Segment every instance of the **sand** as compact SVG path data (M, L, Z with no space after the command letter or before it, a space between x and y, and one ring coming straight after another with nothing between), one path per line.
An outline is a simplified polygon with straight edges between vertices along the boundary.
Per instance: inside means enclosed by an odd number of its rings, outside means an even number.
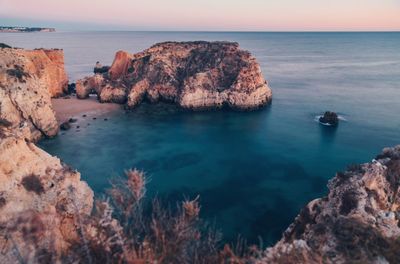
M91 96L90 98L83 100L78 99L74 96L68 96L71 98L67 99L65 97L57 98L53 98L52 101L53 108L56 114L56 117L59 123L65 122L70 118L75 117L75 118L79 117L84 114L90 115L91 114L103 114L108 112L122 110L123 106L118 104L110 103L98 103L96 96Z

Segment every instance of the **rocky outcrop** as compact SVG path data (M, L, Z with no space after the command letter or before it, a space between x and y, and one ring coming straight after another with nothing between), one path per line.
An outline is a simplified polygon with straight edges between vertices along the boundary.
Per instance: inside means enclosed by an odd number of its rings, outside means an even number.
M328 196L311 202L302 210L293 223L285 232L282 239L273 247L267 250L264 259L259 263L400 263L400 191L400 146L393 148L387 148L370 163L354 166L350 166L346 172L339 173L328 183L329 191Z
M319 122L324 125L335 126L337 126L339 123L339 119L338 115L334 112L326 111L323 116L319 117Z
M24 139L23 134L17 134L1 127L0 134L0 242L2 249L0 256L0 263L13 263L17 260L15 249L19 255L28 256L38 248L45 248L51 251L63 252L78 238L80 216L85 216L91 213L93 202L93 192L86 183L80 180L80 174L66 165L61 163L59 159L52 156L37 147L33 143L29 143ZM23 245L35 245L34 249Z
M233 109L255 109L270 102L272 95L271 91L262 75L260 67L255 58L248 52L240 49L237 43L221 42L199 42L168 42L157 44L142 52L133 55L123 51L117 52L113 64L106 74L86 78L77 82L77 92L78 98L87 98L90 92L96 92L101 102L109 102L126 103L127 107L132 108L144 100L155 103L161 101L171 102L188 109L220 108L226 106Z
M62 50L29 50L6 48L0 49L0 119L14 129L19 130L26 126L30 130L22 130L28 133L24 136L30 140L35 140L39 138L43 135L51 137L56 135L58 131L58 125L51 104L51 97L57 96L63 93L67 87L68 81L64 69L64 60Z
M39 50L29 51L20 49L2 48L0 52L0 242L1 248L0 263L52 263L46 256L53 255L63 256L80 238L79 234L81 219L87 218L91 214L93 203L93 192L86 183L80 180L80 174L36 146L32 142L43 136L55 136L58 131L58 126L51 103L51 96L58 95L67 83L64 79L63 60L62 50Z

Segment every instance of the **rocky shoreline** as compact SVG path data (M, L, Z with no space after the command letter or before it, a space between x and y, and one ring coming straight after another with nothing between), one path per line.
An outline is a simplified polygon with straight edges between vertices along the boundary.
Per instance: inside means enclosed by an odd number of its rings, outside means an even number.
M65 75L62 50L38 50L30 51L5 47L0 49L0 225L1 263L13 263L22 256L32 262L38 261L35 248L21 246L30 241L40 249L52 250L61 257L77 251L76 246L83 242L83 249L89 246L82 234L86 234L94 240L111 238L106 229L121 230L119 223L104 211L109 223L99 222L93 215L94 197L93 192L85 182L80 180L80 174L36 146L34 142L42 137L57 136L59 126L51 99L66 92L68 82ZM328 183L329 193L326 197L311 201L299 214L276 245L237 263L399 263L400 259L398 252L400 232L400 146L386 149L371 162L350 167L347 171L339 173ZM153 102L166 101L175 103L184 108L195 109L228 107L234 109L254 109L271 102L271 92L262 75L259 66L250 54L239 49L237 44L221 42L212 43L200 42L178 43L167 42L156 45L141 53L133 55L124 52L118 52L112 66L107 72L86 78L77 83L78 96L85 99L92 90L96 92L100 102L116 102L132 108L145 99ZM186 209L184 217L191 217L199 213L196 201L184 204ZM225 247L220 256L236 256ZM112 235L113 239L122 232L116 231ZM135 184L140 183L140 178L135 177ZM95 243L92 249L100 246Z

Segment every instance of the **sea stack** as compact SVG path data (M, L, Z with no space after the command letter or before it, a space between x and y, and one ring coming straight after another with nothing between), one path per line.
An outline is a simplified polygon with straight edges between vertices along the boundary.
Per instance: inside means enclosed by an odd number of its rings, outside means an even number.
M337 126L339 122L339 120L338 115L334 112L326 111L323 116L322 115L319 119L319 122L324 125L335 126Z
M125 104L129 108L135 107L144 100L154 103L163 101L177 104L183 108L195 110L202 109L215 109L225 107L233 109L246 110L256 109L269 103L272 97L272 92L262 74L260 66L254 57L247 51L240 49L238 43L224 42L213 42L198 41L194 42L166 42L157 44L148 49L136 54L132 54L122 51L117 52L113 63L108 72L83 79L77 82L77 98L87 98L90 92L96 93L100 102L112 102Z

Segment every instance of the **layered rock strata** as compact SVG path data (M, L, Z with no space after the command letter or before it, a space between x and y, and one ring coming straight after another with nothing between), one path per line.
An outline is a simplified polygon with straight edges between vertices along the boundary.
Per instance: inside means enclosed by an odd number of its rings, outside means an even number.
M64 67L62 50L27 50L7 48L1 48L0 53L0 246L1 250L0 263L13 263L17 261L31 263L47 263L45 259L41 260L36 259L38 248L62 255L79 239L79 227L81 219L90 215L93 204L93 192L86 183L80 180L80 174L36 146L32 142L43 136L53 136L57 134L58 126L51 103L51 97L61 94L67 83ZM50 255L44 252L39 252L41 256Z
M107 73L90 77L80 80L76 84L77 98L85 99L92 92L96 93L101 102L126 103L127 107L133 108L145 100L153 103L162 101L174 103L184 108L195 109L220 108L226 106L233 109L254 109L262 106L271 101L272 93L261 72L260 67L255 58L248 52L240 49L238 43L220 42L171 42L159 43L144 51L133 55L123 51L117 52L113 63Z
M62 50L46 50L42 49L34 50L28 50L8 48L0 48L0 122L16 130L20 130L26 126L30 130L22 130L28 133L24 136L30 140L35 140L39 138L43 135L51 137L56 135L58 131L58 126L51 103L51 98L63 94L67 88L68 82L64 67L64 58Z

